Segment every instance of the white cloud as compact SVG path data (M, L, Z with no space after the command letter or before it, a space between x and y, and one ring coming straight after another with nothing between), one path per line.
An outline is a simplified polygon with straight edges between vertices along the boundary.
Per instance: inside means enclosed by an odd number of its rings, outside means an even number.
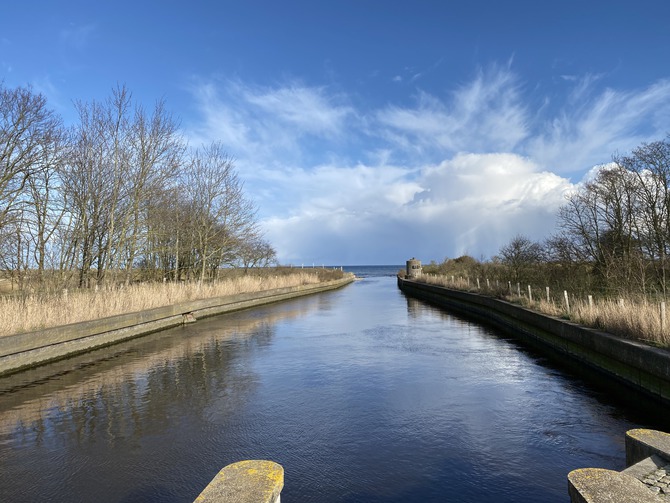
M405 254L432 258L465 254L495 254L503 242L520 232L538 239L546 235L547 225L552 222L557 209L564 201L564 193L573 187L568 181L552 173L538 171L536 166L528 160L512 154L464 154L434 166L427 166L417 174L395 167L323 168L306 176L294 195L321 193L317 196L307 196L289 217L271 217L264 222L269 237L278 249L279 255L289 261L332 262L338 257L349 257L353 260L370 262L369 256L391 263L400 261ZM321 194L330 187L338 189Z
M237 159L249 192L259 205L269 241L275 246L282 261L297 263L400 263L413 254L428 260L463 254L490 256L518 232L539 240L553 232L556 212L567 192L575 188L566 175L579 176L595 165L607 162L613 152L628 150L641 142L664 137L670 118L670 81L659 81L640 91L619 91L601 87L606 77L598 75L562 79L569 86L560 104L555 96L535 97L540 109L531 111L519 78L507 67L496 66L480 71L472 81L441 95L416 89L412 106L392 104L376 109L355 109L351 104L354 100L323 87L309 87L294 83L262 88L231 81L203 83L193 88L203 119L190 138L222 140Z

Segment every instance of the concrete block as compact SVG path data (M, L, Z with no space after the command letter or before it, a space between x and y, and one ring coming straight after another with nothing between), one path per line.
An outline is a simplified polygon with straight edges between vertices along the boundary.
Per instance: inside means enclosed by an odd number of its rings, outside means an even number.
M626 462L627 466L631 466L653 455L658 456L670 462L670 434L659 431L647 429L634 429L627 431L625 439L626 453Z
M572 471L568 475L568 487L571 503L657 503L666 502L664 498L651 491L647 486L637 479L627 474L610 470L595 468L586 468Z
M278 503L281 491L284 485L284 471L282 466L272 461L258 460L247 460L231 464L223 468L200 494L194 503Z

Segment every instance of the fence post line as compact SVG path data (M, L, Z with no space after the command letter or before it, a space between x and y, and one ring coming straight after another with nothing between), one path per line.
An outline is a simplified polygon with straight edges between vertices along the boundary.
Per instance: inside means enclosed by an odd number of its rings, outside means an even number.
M570 310L569 299L567 290L564 290L564 297L566 308L566 310L568 315L570 314Z

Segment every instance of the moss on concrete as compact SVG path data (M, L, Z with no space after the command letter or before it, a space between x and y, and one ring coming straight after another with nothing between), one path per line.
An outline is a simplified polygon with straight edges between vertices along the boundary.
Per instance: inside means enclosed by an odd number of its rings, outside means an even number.
M284 484L284 471L281 465L271 461L259 460L247 460L228 465L222 469L196 499L196 503L275 503L278 499Z

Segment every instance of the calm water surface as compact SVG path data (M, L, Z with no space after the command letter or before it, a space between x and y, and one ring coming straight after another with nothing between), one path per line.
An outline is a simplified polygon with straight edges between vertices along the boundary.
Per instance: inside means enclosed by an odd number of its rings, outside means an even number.
M666 410L618 404L614 396L561 369L499 334L404 296L395 285L396 268L359 270L364 279L337 291L206 320L0 380L0 498L4 501L120 501L191 502L223 465L244 459L271 459L285 466L285 486L281 500L287 502L463 502L568 502L566 474L577 467L624 468L624 431L641 425L668 429Z

